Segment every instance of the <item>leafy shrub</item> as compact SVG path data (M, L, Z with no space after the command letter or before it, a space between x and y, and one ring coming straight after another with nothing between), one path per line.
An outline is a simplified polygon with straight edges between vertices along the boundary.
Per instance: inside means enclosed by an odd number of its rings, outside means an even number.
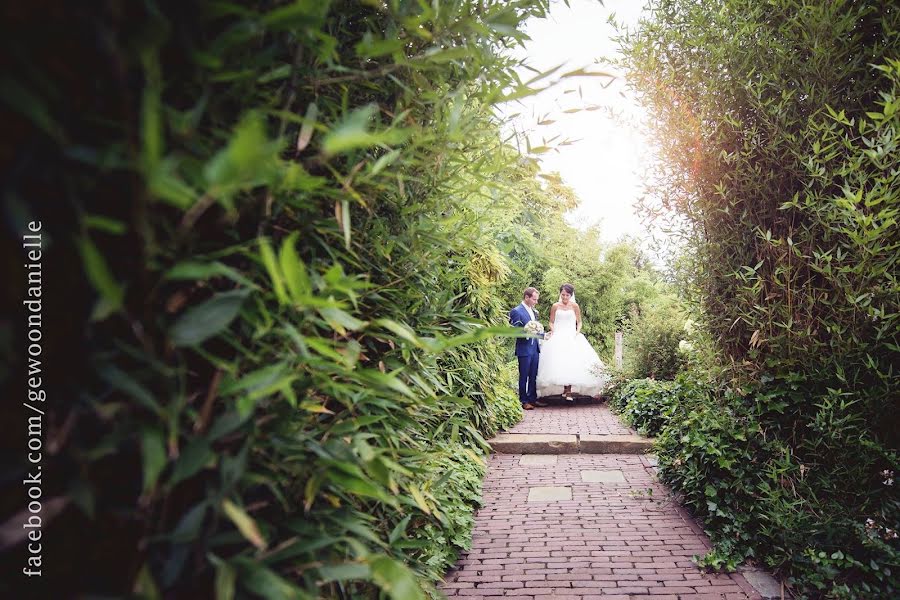
M615 389L610 406L643 433L656 436L661 478L679 492L683 501L703 523L715 546L696 562L711 569L733 570L747 559L777 570L801 594L842 598L876 598L898 586L897 524L900 512L892 479L898 465L896 456L879 447L863 424L848 411L848 399L837 395L819 400L817 463L808 463L804 452L790 448L767 422L786 406L778 385L737 382L715 389L724 373L702 374L693 371L681 374L676 381L633 380ZM853 462L839 461L835 456L851 451L864 457Z
M889 291L897 278L900 153L896 152L900 113L897 109L900 90L900 13L873 2L811 4L785 0L764 5L744 0L728 0L716 12L693 0L657 0L641 27L622 38L631 79L653 114L660 156L646 208L650 214L671 214L683 236L685 292L699 307L722 368L709 378L710 400L691 417L676 412L660 436L672 460L681 459L686 475L668 474L688 494L695 509L710 516L709 526L724 548L717 558L754 556L788 575L800 591L815 597L891 597L897 595L897 540L890 537L897 521L898 491L879 474L896 470L900 429L897 418L900 295ZM704 506L707 483L716 494L716 512Z
M898 587L897 550L893 536L900 513L892 487L884 484L885 477L875 485L859 485L886 470L894 471L897 459L879 448L862 426L832 423L821 431L844 441L844 452L865 453L866 459L843 465L839 474L833 469L842 463L824 457L817 463L809 463L764 425L766 413L781 406L769 387L750 390L726 390L718 399L714 393L694 394L679 403L656 438L662 479L682 494L686 505L702 520L716 547L697 564L731 570L749 557L782 573L802 593L840 598L875 598Z
M663 296L659 299L646 303L639 315L633 317L626 332L624 353L626 369L633 378L673 379L686 363L678 344L685 338L684 324L686 320L675 299L670 296Z
M675 382L671 381L660 381L649 379L633 380L623 386L616 388L609 403L623 418L628 425L634 427L640 433L644 435L655 436L667 422L675 408L675 403L678 397L674 392Z
M428 520L420 527L406 519L405 530L394 529L388 541L399 548L404 548L414 555L421 556L422 561L434 573L441 574L456 561L459 549L468 549L474 524L473 507L481 506L481 487L486 468L482 458L473 455L464 445L457 442L445 442L439 448L439 453L427 456L429 463L422 466L434 473L433 490L437 520ZM402 520L398 527L404 525Z
M657 437L661 478L683 494L684 501L703 521L706 529L713 534L714 549L697 564L732 570L748 556L754 556L755 526L759 523L761 506L757 495L766 472L759 467L767 462L767 448L759 443L753 428L757 423L746 417L731 414L727 408L707 399L686 410L677 410Z

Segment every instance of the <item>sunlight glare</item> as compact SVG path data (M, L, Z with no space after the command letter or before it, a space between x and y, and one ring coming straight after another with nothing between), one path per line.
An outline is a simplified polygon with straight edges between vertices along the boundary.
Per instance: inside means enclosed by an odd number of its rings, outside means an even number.
M585 67L592 72L609 72L618 76L614 81L606 77L583 77L569 78L545 91L501 107L501 115L514 115L509 126L527 135L533 148L556 137L549 145L557 145L556 150L539 155L544 172L558 172L565 183L575 189L580 205L566 217L570 224L581 228L599 225L604 240L613 242L626 235L643 239L645 230L633 206L641 194L641 176L653 152L642 133L643 109L627 92L621 74L601 62L617 57L614 27L607 21L613 13L616 21L632 28L636 25L642 11L643 0L608 0L602 4L596 0L571 0L569 8L563 1L554 2L547 19L535 19L527 23L526 32L531 39L515 57L524 59L531 67L543 71L564 63L563 72ZM523 80L529 80L535 74L523 69L520 74ZM571 144L559 146L564 140L578 140ZM588 109L574 112L577 107Z

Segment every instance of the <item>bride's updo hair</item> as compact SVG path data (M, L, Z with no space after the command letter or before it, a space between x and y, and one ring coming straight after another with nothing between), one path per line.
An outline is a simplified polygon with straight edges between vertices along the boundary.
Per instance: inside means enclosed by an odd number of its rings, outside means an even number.
M575 291L575 289L573 285L566 283L567 284L563 284L560 288L560 293L564 290L571 295L573 295Z

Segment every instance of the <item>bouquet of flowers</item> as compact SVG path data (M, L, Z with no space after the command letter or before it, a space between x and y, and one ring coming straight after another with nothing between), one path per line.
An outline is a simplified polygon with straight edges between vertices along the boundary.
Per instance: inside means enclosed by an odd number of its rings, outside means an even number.
M525 332L531 336L537 337L540 339L544 339L544 329L539 321L533 320L526 324L524 328Z

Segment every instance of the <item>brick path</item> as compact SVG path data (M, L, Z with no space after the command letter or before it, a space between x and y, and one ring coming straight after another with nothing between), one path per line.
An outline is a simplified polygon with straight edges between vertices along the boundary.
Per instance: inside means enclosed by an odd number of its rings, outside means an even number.
M550 406L524 412L524 419L508 431L512 433L563 434L620 435L636 434L636 432L622 424L605 404L593 404L589 405L575 404L577 405Z
M703 554L710 544L700 528L667 495L667 489L656 478L648 458L639 455L565 454L556 456L492 454L484 487L484 507L477 512L471 551L461 557L455 569L448 574L442 587L448 597L583 600L679 599L758 600L762 597L738 574L705 574L691 562L691 555ZM586 433L581 427L596 427L615 417L595 406L548 408L525 412L525 420L513 429L537 427L539 422L572 428L565 433ZM535 488L550 486L570 499L537 501Z

